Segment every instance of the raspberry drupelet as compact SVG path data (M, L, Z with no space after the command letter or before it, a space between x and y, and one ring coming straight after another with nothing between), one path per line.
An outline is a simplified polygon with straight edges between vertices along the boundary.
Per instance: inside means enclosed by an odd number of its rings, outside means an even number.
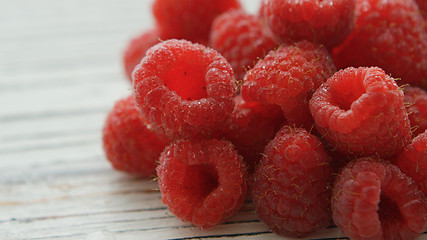
M356 156L371 156L388 157L400 151L410 142L411 132L408 116L403 103L404 96L403 92L397 85L394 80L381 69L376 67L364 68L349 68L338 71L319 88L315 92L310 102L310 110L313 116L316 127L330 145L344 153Z
M241 8L240 2L237 0L155 0L152 6L152 11L158 25L161 38L164 39L170 39L174 38L181 39L186 39L193 42L198 42L204 44L208 42L210 29L213 21L215 17L228 10Z
M335 64L338 68L368 66L376 66L383 69L394 78L399 78L398 85L408 84L407 83L427 89L427 34L423 26L423 19L416 4L413 0L358 0L356 7L356 21L354 29L347 39L340 45L333 50L332 54Z
M415 0L415 1L417 4L419 8L420 12L423 15L421 16L427 17L427 1L423 0Z
M123 57L123 62L126 75L131 82L132 78L131 76L134 69L136 65L138 65L148 49L158 43L159 43L159 35L158 30L154 28L144 32L140 35L132 39L131 40L125 50Z
M416 0L417 4L419 8L420 12L424 19L424 28L427 34L427 1L423 0Z
M418 189L416 184L406 175L400 171L398 167L390 163L379 161L369 157L356 160L344 168L334 184L333 194L331 203L333 219L335 223L345 235L351 239L357 240L374 239L396 239L409 240L414 239L422 233L426 227L427 215L427 208L424 195Z
M413 179L418 185L420 190L427 196L427 130L417 136L412 141L396 159L393 163L397 165L402 171Z
M194 142L187 140L179 140L165 148L160 158L160 163L157 169L160 190L162 195L162 200L173 214L183 221L189 222L203 228L209 228L215 226L234 214L239 209L243 202L246 194L246 177L245 166L242 161L242 157L238 155L230 141L211 139Z
M216 18L213 23L210 35L210 46L222 54L229 62L233 68L236 79L242 80L246 72L246 70L252 68L259 59L264 57L269 51L273 49L276 45L270 32L265 30L258 16L249 14L242 9L226 11Z
M314 0L307 0L303 1L293 0L262 0L260 14L275 35L284 43L306 40L324 45L329 49L341 43L350 33L354 25L354 11L357 0L328 0L324 1Z
M281 46L277 49L269 52L264 59L259 61L252 69L247 72L241 91L243 98L248 101L256 101L269 104L276 104L280 106L289 124L298 127L304 127L308 130L311 129L313 122L308 106L308 102L314 90L318 88L321 84L336 71L329 54L325 48L321 46L315 45L307 41L303 41L287 46Z
M332 177L329 162L329 158L322 144L318 138L310 134L304 129L284 126L267 146L264 152L264 156L256 169L252 197L258 217L265 223L275 232L281 235L293 237L302 237L325 228L328 226L331 220L330 203L330 190Z
M409 86L404 86L404 101L406 105L409 118L412 130L412 136L415 137L419 134L424 132L427 128L427 92L417 87Z
M103 130L103 147L107 158L115 169L144 177L152 177L155 175L157 162L161 153L167 144L169 144L169 140L162 134L153 130L149 124L140 116L136 107L133 94L125 99L118 100L108 115L105 122Z
M202 138L211 137L219 133L218 128L228 119L234 108L234 98L236 94L236 85L231 67L223 56L214 50L185 40L178 40L172 39L160 43L148 50L146 55L133 73L133 78L136 101L142 115L155 127L161 129L172 139L197 137Z

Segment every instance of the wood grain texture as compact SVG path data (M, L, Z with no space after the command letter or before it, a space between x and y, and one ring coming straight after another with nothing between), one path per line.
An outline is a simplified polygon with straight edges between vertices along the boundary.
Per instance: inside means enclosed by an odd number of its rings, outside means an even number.
M0 201L0 239L193 239L287 239L276 235L257 219L250 202L246 203L236 215L223 224L209 230L202 230L176 219L160 201L160 195L155 181L138 178L114 171L104 157L101 144L101 130L107 113L115 101L130 94L131 90L121 65L122 51L130 38L151 27L153 22L150 12L151 0L129 0L125 2L117 0L42 0L38 1L22 0L11 1L0 0ZM308 239L345 239L338 229L333 226ZM241 0L249 11L255 12L258 6L258 0Z

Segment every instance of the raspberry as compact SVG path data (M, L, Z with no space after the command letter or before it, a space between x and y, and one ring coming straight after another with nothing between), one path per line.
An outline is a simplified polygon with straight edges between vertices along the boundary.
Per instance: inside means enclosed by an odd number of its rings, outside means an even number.
M103 130L103 146L107 158L115 169L144 177L154 176L157 162L161 153L169 141L165 136L152 130L150 126L146 124L145 120L140 116L136 107L133 94L125 99L120 100L116 103L111 111L107 116Z
M248 71L244 79L244 83L241 91L244 99L248 101L257 101L262 103L275 104L280 105L290 125L302 126L307 129L311 128L313 121L308 108L308 101L313 91L317 88L329 77L335 72L335 68L329 55L326 49L320 46L316 46L306 40L289 46L281 46L276 50L269 52L265 58L257 63L254 68Z
M319 88L315 92L310 102L310 110L313 116L317 130L322 134L329 144L346 154L361 156L377 155L381 157L390 156L400 151L409 143L411 136L410 125L403 101L403 91L399 89L394 80L378 67L363 68L350 68L338 71Z
M199 44L194 44L188 41L171 39L158 44L148 50L147 54L136 68L133 74L134 88L137 104L142 115L154 126L163 130L170 139L200 137L208 137L218 134L218 129L229 117L233 110L236 85L231 67L223 57L214 50Z
M415 1L417 4L419 8L420 12L422 15L422 16L426 17L427 15L427 1L423 0L415 0Z
M140 63L141 59L144 57L147 50L159 42L159 34L157 29L151 29L138 36L134 38L129 42L127 47L124 53L123 60L124 67L129 80L132 80L131 75L136 65Z
M209 228L222 222L236 212L242 204L246 193L245 167L240 156L239 156L230 142L222 140L211 139L197 142L192 142L188 140L179 140L167 147L162 153L160 159L160 164L157 168L160 189L163 203L167 205L170 211L183 221L187 221L203 228Z
M416 1L420 10L421 15L424 17L424 30L427 34L427 1L423 0L418 0Z
M307 40L321 44L324 44L327 48L331 48L337 45L343 41L351 31L353 27L355 4L356 0L330 0L326 1L310 0L303 1L289 0L285 1L281 0L264 0L262 3L260 13L274 34L284 42Z
M412 136L416 136L419 134L424 132L427 128L427 92L417 87L407 86L404 88L405 92L404 101L407 106L407 110L409 119L413 130Z
M304 129L293 128L286 126L279 131L274 139L265 147L264 156L259 164L255 173L254 186L252 197L258 217L265 223L275 232L281 235L296 237L302 237L310 233L323 229L329 224L331 219L330 206L330 199L331 169L329 165L329 158L318 138L310 134Z
M260 21L257 16L249 14L244 11L239 9L225 12L216 18L213 23L210 35L210 45L225 57L233 68L236 79L243 79L247 69L252 68L259 58L263 58L266 54L276 46L272 35L265 31Z
M418 86L427 87L427 35L423 28L423 20L415 3L413 0L358 0L356 7L356 22L354 30L346 40L333 51L334 62L338 68L365 66L377 66L383 69L395 78L402 78L397 84L409 83Z
M402 171L413 179L418 185L420 190L427 196L427 130L413 139L411 143L404 150L394 162Z
M422 193L418 191L416 184L407 176L400 171L397 167L389 163L380 162L368 157L359 159L345 167L335 183L331 205L333 218L335 223L344 233L348 237L355 240L360 239L403 239L407 240L414 239L425 230L427 215L427 207Z
M416 0L416 2L419 8L420 12L424 19L424 28L427 33L427 1L423 0Z
M155 0L152 6L152 11L160 31L161 39L168 39L174 38L185 39L195 42L205 43L208 42L209 34L212 23L216 16L230 9L235 9L241 7L238 0L159 0Z
M228 123L226 125L227 127L224 134L224 138L232 142L248 167L248 172L251 176L255 170L257 164L260 160L265 147L274 137L278 131L286 122L280 107L273 105L267 105L254 102L245 102L240 94L235 100L235 108Z

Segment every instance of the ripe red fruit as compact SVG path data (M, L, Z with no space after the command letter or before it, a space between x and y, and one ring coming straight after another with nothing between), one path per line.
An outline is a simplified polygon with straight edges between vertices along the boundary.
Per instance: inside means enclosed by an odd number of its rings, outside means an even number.
M248 69L252 68L259 59L264 57L269 51L273 49L276 45L270 32L265 30L259 18L255 15L248 14L243 10L239 9L225 12L217 17L213 22L209 40L210 45L225 57L233 68L236 79L242 80Z
M423 0L415 0L418 6L420 11L423 16L427 16L427 1Z
M424 28L427 34L427 1L423 0L416 0L417 3L421 14L424 18Z
M234 147L230 142L222 140L210 139L197 142L192 142L188 140L179 140L167 147L161 155L157 172L159 180L159 186L162 196L163 203L167 205L170 211L181 220L186 221L203 228L209 228L222 222L227 218L233 215L243 203L246 192L246 178L245 167L241 158L234 149Z
M403 92L397 85L394 80L378 67L361 68L347 68L336 73L319 88L315 92L310 102L310 109L318 131L333 147L344 153L359 156L369 156L376 155L382 157L387 157L399 152L410 142L411 134L410 125L403 101Z
M394 165L390 163L376 161L372 158L363 158L351 163L342 170L341 174L336 180L333 191L332 204L332 209L333 219L335 223L346 236L354 240L361 239L400 239L409 240L414 239L423 232L426 226L427 218L427 207L424 195L418 190L417 186L408 176L403 173Z
M408 114L412 130L412 136L415 137L419 134L424 132L427 128L427 92L417 87L405 86L404 89L404 101L406 105Z
M169 141L164 135L152 129L150 125L140 116L136 107L133 94L128 97L117 102L107 116L103 130L103 146L107 158L115 169L144 177L150 177L154 176L157 162L161 153Z
M413 179L418 185L420 190L427 196L427 130L417 136L412 141L397 158L393 163L397 165L402 171Z
M132 39L128 44L125 50L123 57L123 62L126 74L130 81L133 81L131 76L134 69L136 65L140 63L141 59L145 56L146 51L151 47L160 42L159 35L157 29L151 29Z
M234 108L234 98L236 94L236 85L231 67L223 56L214 50L199 44L195 44L185 40L172 39L160 43L148 50L147 54L136 68L133 74L134 88L137 104L143 117L147 119L153 126L162 130L172 139L197 137L202 138L211 137L219 134L218 128L228 119Z
M323 82L335 72L335 67L327 51L324 47L313 44L307 41L303 41L287 46L281 46L277 49L269 52L264 59L259 61L252 69L247 72L241 91L243 98L248 101L257 101L261 103L272 104L276 104L280 106L289 124L298 127L304 127L309 130L312 126L313 120L308 108L308 102L314 90L318 88Z
M330 0L326 1L310 0L302 1L264 0L262 3L260 13L265 20L267 24L275 35L284 42L292 42L306 40L324 45L328 48L335 46L342 42L350 33L354 24L354 12L356 0Z
M414 0L358 0L356 8L356 24L350 36L339 46L333 50L334 63L338 68L366 66L376 66L381 68L390 75L395 78L401 78L396 82L400 85L407 83L425 88L427 87L427 35L423 27L423 19Z
M160 31L160 35L162 39L170 39L174 38L181 39L186 39L195 42L206 43L208 41L211 25L216 16L230 9L235 9L241 7L238 0L155 0L152 6L152 11Z
M224 133L224 138L232 142L236 149L242 157L248 168L249 175L253 174L258 163L262 156L265 146L274 138L276 134L286 122L280 107L272 105L261 104L257 102L245 102L240 94L235 100L235 108L226 126Z
M331 169L329 165L329 158L320 141L317 137L308 133L305 129L295 128L285 126L279 131L274 139L265 147L264 156L256 169L252 195L252 199L256 208L256 212L259 218L265 223L275 232L281 235L296 237L301 237L322 229L329 225L331 218L330 205Z

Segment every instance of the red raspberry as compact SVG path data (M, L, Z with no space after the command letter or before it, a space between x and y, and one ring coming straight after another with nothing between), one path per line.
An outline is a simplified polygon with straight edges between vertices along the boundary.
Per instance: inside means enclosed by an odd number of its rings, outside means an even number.
M265 223L275 232L281 235L296 237L302 237L308 234L322 229L328 226L331 220L330 203L330 199L331 169L329 165L329 158L318 138L310 134L304 129L293 128L286 126L279 131L274 139L265 148L264 155L255 173L254 186L252 197L258 217Z
M318 43L323 44L328 48L335 46L342 42L352 30L353 26L355 4L356 0L330 0L326 1L312 0L299 1L295 0L264 0L261 4L261 16L266 19L267 24L276 36L284 42L307 40Z
M265 147L274 137L276 134L286 122L280 107L273 105L267 105L254 102L245 102L240 94L235 100L235 108L228 123L224 134L224 138L232 142L248 167L248 173L251 175L255 170L256 166L261 158Z
M165 136L151 129L150 125L147 125L145 121L139 114L135 104L134 97L132 95L117 102L107 117L105 123L103 130L103 146L107 158L115 169L144 177L154 176L157 162L161 153L169 141Z
M233 110L236 87L231 67L223 57L214 50L199 44L194 44L185 40L169 40L158 44L151 48L133 73L134 87L137 105L143 117L156 127L164 130L167 136L173 139L199 137L208 137L218 133L217 128L228 119Z
M420 190L427 196L427 130L413 139L411 143L404 150L394 162L402 171L413 179L418 185Z
M424 28L427 33L427 1L425 0L416 0L416 2L419 8L421 14L424 18Z
M320 46L316 46L306 40L289 46L281 46L276 50L269 52L265 58L257 63L254 68L248 71L244 79L244 83L241 91L244 99L248 101L257 101L262 103L275 104L280 105L290 125L302 126L307 129L311 128L313 121L308 108L308 101L313 91L317 88L329 77L335 72L335 68L329 55L326 49Z
M159 34L157 29L151 29L136 37L131 40L128 45L124 53L123 60L124 67L128 78L132 81L131 75L136 65L140 63L141 59L145 56L146 51L151 47L158 43L159 43Z
M418 5L418 7L420 10L421 15L424 17L424 32L425 30L427 34L427 1L425 0L416 0L416 1Z
M426 17L427 15L427 1L423 0L415 0L415 1L417 4L419 8L420 12L422 15L422 16Z
M152 7L152 11L159 27L160 33L162 39L172 39L170 38L186 39L195 42L206 43L208 41L211 25L216 16L230 9L241 8L240 4L238 0L155 0Z
M415 3L413 0L358 0L356 8L356 14L357 18L354 30L346 40L333 51L334 62L338 68L365 66L377 66L383 69L395 78L401 78L398 84L408 83L419 86L427 87L427 35L423 28L423 20Z
M245 167L241 158L234 149L234 147L230 142L221 140L211 139L198 142L191 142L188 140L179 140L166 148L161 155L160 160L160 164L157 168L160 189L163 203L167 205L170 211L183 221L187 221L203 228L208 228L218 224L234 214L242 204L246 193Z
M404 89L405 96L404 97L404 101L407 106L407 110L409 119L413 130L412 136L416 136L419 134L424 132L427 128L427 92L417 87L407 86Z
M397 167L389 163L376 161L371 158L362 158L349 164L342 172L335 183L333 192L332 203L332 211L334 222L344 233L348 237L355 240L360 239L402 239L406 240L415 239L419 234L423 232L426 226L427 214L427 207L422 193L418 191L416 184L407 176L400 171Z
M266 54L276 46L272 34L262 29L264 29L260 21L257 16L249 14L244 11L239 9L226 12L217 17L213 22L210 37L210 45L225 57L233 68L236 79L243 79L247 69L252 68L259 58L263 58Z
M310 101L310 110L313 116L318 132L323 135L330 145L347 154L364 156L377 155L381 157L390 156L401 150L410 142L411 134L410 125L403 101L403 91L399 89L394 80L378 67L362 68L348 68L337 72L320 87L316 91Z

